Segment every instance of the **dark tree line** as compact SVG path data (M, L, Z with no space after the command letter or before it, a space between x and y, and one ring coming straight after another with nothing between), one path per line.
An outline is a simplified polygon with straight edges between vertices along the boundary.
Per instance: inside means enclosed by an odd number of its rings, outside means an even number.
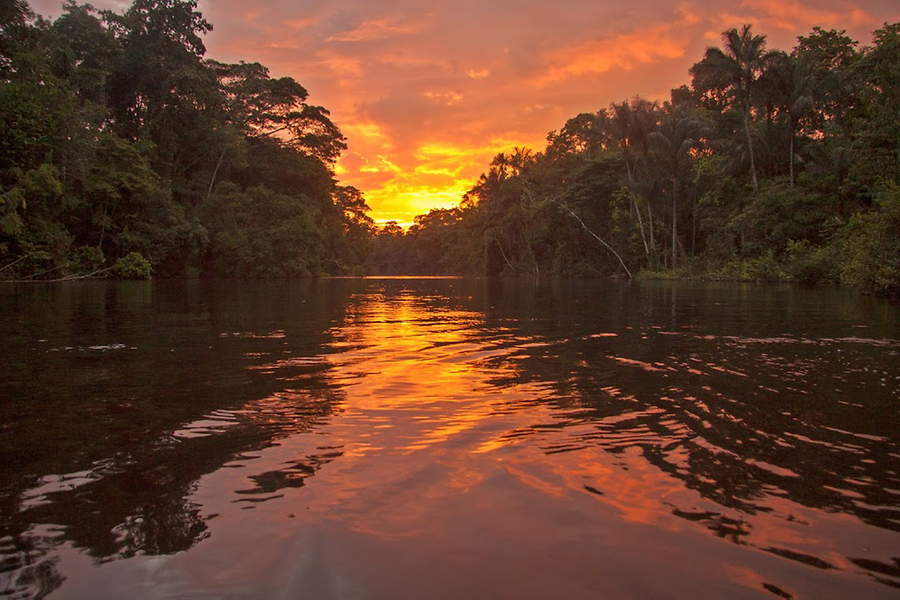
M309 104L307 91L291 78L274 78L258 63L225 64L205 59L203 36L213 28L196 9L196 0L137 0L122 14L66 2L61 16L52 22L35 15L25 0L3 0L0 9L0 279L61 279L93 274L184 276L306 276L360 272L371 236L366 204L357 190L337 185L332 164L347 145L325 108Z
M750 280L780 279L847 282L882 291L900 291L900 24L888 24L875 32L872 46L862 48L842 31L815 29L789 53L767 48L765 36L755 34L749 26L724 32L721 47L711 47L690 70L691 85L672 90L670 100L659 104L637 97L570 119L560 131L550 133L543 153L520 149L510 154L499 154L457 208L420 215L407 233L389 226L376 235L375 267L383 272L431 273L615 275L696 276Z
M308 103L308 92L292 78L274 78L258 63L225 64L204 58L203 36L213 28L196 9L196 0L137 0L122 14L68 1L55 22L36 16L24 0L7 0L0 5L0 279L61 279L91 275L275 277L373 273L443 274L703 277L758 280L842 281L889 293L900 288L900 23L877 29L871 46L863 47L840 31L816 28L789 53L767 48L766 39L747 26L731 30L690 69L691 84L674 90L662 104L637 97L571 119L558 131L551 132L542 153L523 149L497 156L457 208L420 215L406 233L394 223L376 230L361 192L337 183L332 166L347 144L325 109Z

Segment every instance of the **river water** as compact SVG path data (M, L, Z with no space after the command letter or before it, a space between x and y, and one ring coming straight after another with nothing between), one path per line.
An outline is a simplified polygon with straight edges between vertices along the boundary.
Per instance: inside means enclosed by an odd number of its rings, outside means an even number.
M79 598L723 598L871 598L900 596L900 307L849 290L722 284L436 279L339 279L295 282L153 282L0 286L0 596Z

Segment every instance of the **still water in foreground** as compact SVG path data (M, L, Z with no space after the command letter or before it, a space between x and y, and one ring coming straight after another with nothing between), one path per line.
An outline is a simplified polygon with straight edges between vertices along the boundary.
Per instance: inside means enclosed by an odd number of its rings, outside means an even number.
M900 591L900 309L850 291L727 285L564 281L526 282L449 279L368 279L297 282L170 282L0 287L0 597L299 598L897 597Z

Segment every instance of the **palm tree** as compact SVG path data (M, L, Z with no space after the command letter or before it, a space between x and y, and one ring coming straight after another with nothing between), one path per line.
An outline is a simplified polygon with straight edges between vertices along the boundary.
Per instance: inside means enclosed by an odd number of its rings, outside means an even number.
M704 124L692 115L688 104L673 105L667 101L663 108L664 113L657 130L650 133L649 138L653 143L660 157L660 164L665 165L672 188L672 268L677 267L677 231L679 176L683 165L690 155L690 151L697 145L698 138L703 134Z
M657 103L646 100L636 95L630 102L626 101L611 104L612 117L605 121L612 139L621 149L626 168L629 187L633 188L635 183L633 161L631 149L636 145L646 152L650 125L653 120L653 114L658 108ZM632 201L632 207L637 216L642 240L648 260L650 259L650 249L645 231L641 210L632 189L629 194Z
M510 162L510 156L501 152L496 155L490 164L490 169L489 178L494 178L501 182L507 179L511 165Z
M657 104L637 96L629 102L625 101L611 104L612 118L607 121L612 138L622 150L629 182L633 182L633 159L630 151L636 144L646 150L647 135L650 127L651 115L657 108Z
M795 186L795 139L800 120L808 113L813 106L815 101L816 82L813 73L807 60L800 56L794 56L781 52L771 53L768 67L763 76L768 82L772 90L775 103L787 115L790 128L789 155L789 169L791 186Z
M767 57L765 36L752 34L750 25L744 25L740 31L733 28L724 32L722 36L724 49L713 47L707 49L703 59L691 67L690 72L694 81L694 89L704 92L715 89L725 89L729 91L731 103L740 109L749 152L751 179L754 193L759 190L750 124L751 118L751 89L763 70Z
M524 148L514 147L513 153L507 156L506 163L512 171L514 176L518 176L536 161L536 158L532 150L528 148Z

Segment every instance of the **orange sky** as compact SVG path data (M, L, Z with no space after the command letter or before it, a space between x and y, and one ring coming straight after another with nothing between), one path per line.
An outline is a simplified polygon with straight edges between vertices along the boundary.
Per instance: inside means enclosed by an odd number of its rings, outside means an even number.
M497 153L520 145L542 151L547 134L580 112L591 112L636 94L652 99L666 99L671 88L689 82L687 71L709 45L717 45L722 30L748 23L769 37L769 48L789 49L815 26L843 29L865 45L871 40L871 32L885 23L900 20L898 0L874 0L852 3L841 0L769 0L668 2L661 0L606 2L599 0L466 0L446 1L380 0L200 0L199 8L215 28L206 40L209 57L224 61L259 61L270 68L273 76L291 75L310 91L310 103L327 107L350 145L336 167L340 181L361 188L378 222L394 219L406 224L428 209L454 207ZM36 11L47 16L58 14L59 0L31 0ZM123 9L129 1L95 0L97 8Z

